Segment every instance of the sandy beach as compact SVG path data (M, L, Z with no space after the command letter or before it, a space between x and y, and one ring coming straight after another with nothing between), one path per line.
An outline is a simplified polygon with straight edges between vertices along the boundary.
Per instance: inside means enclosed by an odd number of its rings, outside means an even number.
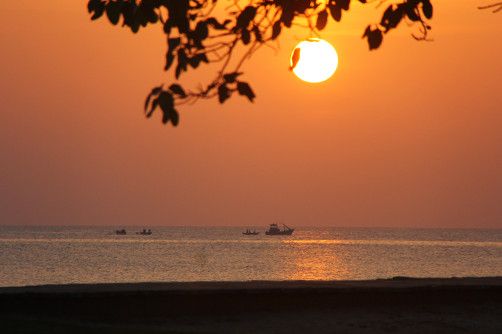
M366 281L289 281L158 283L71 285L52 285L28 287L12 287L0 288L0 320L7 333L123 333L365 333L502 333L502 277L477 278L419 279L398 277L393 279Z

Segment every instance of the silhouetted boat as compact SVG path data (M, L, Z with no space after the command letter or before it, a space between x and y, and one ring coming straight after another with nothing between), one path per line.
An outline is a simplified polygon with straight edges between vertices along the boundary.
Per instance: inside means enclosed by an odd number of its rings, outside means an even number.
M241 233L244 235L257 235L261 232L257 232L254 230L252 231L248 229L244 232Z
M128 232L124 229L119 229L121 230L115 230L115 234L118 235L126 235L127 233Z
M141 230L143 231L136 232L136 234L141 235L151 235L152 233L152 232L149 228L148 230L146 229Z
M283 229L281 230L278 226L278 224L273 223L275 224L270 224L269 230L268 230L264 233L267 235L292 235L292 234L294 231L294 229L290 228L284 224L281 225L283 225Z

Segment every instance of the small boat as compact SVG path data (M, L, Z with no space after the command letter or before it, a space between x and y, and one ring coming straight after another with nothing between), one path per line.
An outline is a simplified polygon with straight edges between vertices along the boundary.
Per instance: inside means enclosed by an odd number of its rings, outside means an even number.
M278 226L278 224L273 223L275 224L270 224L270 225L269 229L264 233L267 235L292 235L292 234L294 231L294 229L290 228L284 224L281 225L283 225L283 229L281 230Z
M151 235L152 233L151 229L144 229L141 231L135 233L138 235Z
M257 235L261 232L256 232L256 230L251 231L250 229L246 229L246 231L241 233L244 235Z
M126 235L127 233L128 232L124 229L119 229L121 230L115 230L115 234L118 235Z

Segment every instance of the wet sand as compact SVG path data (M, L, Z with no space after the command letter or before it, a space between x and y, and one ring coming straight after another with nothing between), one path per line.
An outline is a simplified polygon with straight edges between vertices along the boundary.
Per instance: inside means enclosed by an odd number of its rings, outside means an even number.
M502 277L481 278L415 279L401 277L387 280L361 281L214 282L64 285L0 288L0 331L7 333L231 333L453 333L502 333Z

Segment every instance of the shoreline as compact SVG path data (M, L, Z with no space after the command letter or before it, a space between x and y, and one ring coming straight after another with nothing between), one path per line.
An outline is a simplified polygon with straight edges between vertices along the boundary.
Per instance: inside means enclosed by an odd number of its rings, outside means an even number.
M396 276L397 277L365 280L287 280L281 281L261 280L239 281L201 281L173 282L95 283L48 284L19 286L0 286L0 294L33 293L85 293L110 292L171 291L198 291L237 290L284 289L314 288L325 289L370 288L378 289L387 288L453 287L502 286L502 276L478 277L449 277L445 278L439 277L418 277Z
M430 332L453 333L502 333L502 277L430 278L396 277L392 279L360 281L273 281L217 282L143 283L53 285L0 288L0 322L20 333L54 333L54 326L61 327L64 331L102 333L128 332L149 333L299 333L308 331L319 333L383 333L396 332L417 333Z

